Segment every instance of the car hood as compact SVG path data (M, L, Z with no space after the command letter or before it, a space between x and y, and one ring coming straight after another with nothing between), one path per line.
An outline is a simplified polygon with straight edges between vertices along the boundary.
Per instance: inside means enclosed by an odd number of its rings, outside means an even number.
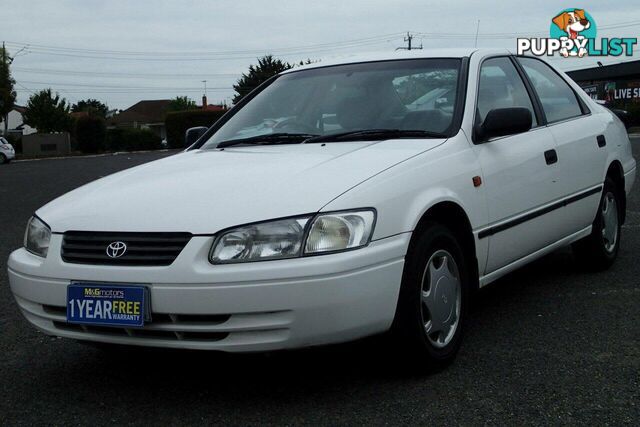
M231 226L282 217L316 212L333 199L374 175L411 157L433 148L446 140L442 139L403 140L376 142L351 142L253 147L234 147L221 150L195 150L182 153L123 171L85 185L49 203L35 213L57 233L72 230L89 231L176 231L197 234L210 234Z

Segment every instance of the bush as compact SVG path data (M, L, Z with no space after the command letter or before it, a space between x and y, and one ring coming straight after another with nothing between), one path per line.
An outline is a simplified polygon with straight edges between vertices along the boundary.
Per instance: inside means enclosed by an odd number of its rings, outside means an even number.
M75 138L78 150L87 153L96 153L105 150L105 145L106 127L104 119L98 117L84 116L78 118L75 122Z
M161 138L148 129L140 129L116 128L107 130L106 146L108 151L133 151L154 150L162 148Z
M191 110L191 111L172 112L167 114L165 121L168 144L170 148L184 148L185 143L184 139L186 130L192 127L201 126L211 127L226 111Z

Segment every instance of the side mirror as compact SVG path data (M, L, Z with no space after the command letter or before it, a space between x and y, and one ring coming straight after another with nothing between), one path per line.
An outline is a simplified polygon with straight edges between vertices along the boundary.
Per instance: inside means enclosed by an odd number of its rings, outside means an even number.
M208 128L203 126L193 127L186 130L185 135L185 147L189 147L194 143L206 132Z
M490 110L481 125L476 127L475 133L478 142L483 142L491 138L496 137L516 134L526 132L532 128L532 116L529 109L521 107L511 107L509 108L502 108Z

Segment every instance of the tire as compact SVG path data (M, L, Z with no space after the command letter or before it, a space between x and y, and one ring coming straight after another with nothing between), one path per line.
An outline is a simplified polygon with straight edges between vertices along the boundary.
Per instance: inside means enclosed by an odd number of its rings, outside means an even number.
M454 234L446 227L437 223L431 222L422 227L423 231L412 243L407 254L398 303L392 329L392 335L412 359L427 369L443 367L453 361L460 347L468 313L470 283L470 275L466 257ZM435 287L433 282L438 283Z
M592 226L592 231L590 235L573 244L574 253L585 266L592 270L599 271L607 269L613 264L617 256L620 244L621 233L622 211L624 204L622 192L624 190L617 187L615 182L609 177L607 177L604 184L601 198L597 214Z
M0 164L8 163L8 160L5 155L0 153Z

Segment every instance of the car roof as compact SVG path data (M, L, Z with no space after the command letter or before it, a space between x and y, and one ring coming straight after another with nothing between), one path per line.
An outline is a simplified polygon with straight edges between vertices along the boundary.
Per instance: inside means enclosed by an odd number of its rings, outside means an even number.
M295 67L282 73L283 74L309 69L338 65L358 63L405 59L440 58L459 58L468 57L477 52L483 56L498 54L513 54L509 50L505 49L452 48L448 49L422 49L387 51L354 54L336 55L321 59L317 62Z

